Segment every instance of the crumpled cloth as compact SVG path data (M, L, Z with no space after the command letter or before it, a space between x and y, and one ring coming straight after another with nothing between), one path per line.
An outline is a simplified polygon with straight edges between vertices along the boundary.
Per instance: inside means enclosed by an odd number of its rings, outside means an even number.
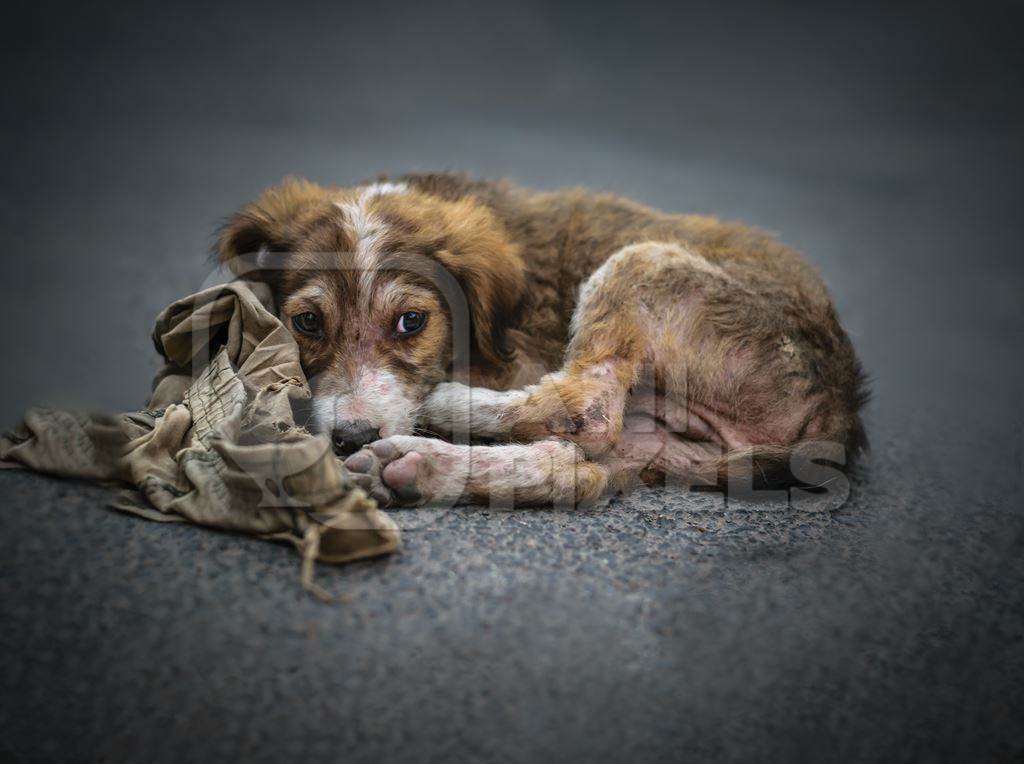
M128 485L112 506L153 520L186 522L293 543L303 555L303 585L320 596L328 596L312 582L313 560L340 563L396 551L400 538L396 524L351 480L324 436L314 436L295 422L292 403L312 397L293 336L274 314L272 297L266 285L238 280L180 299L158 315L152 339L165 361L146 410L118 415L77 413L41 408L29 410L18 429L0 437L0 468L20 467L55 475Z

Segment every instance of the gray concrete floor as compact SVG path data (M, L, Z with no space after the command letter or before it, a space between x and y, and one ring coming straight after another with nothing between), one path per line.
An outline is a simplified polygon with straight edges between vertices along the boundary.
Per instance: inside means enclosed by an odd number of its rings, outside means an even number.
M624 193L667 209L709 212L778 230L822 270L874 383L868 418L874 452L843 506L831 512L787 510L670 490L642 492L599 511L396 513L407 533L399 556L320 572L319 581L348 601L327 607L300 592L296 557L287 548L199 529L150 523L106 510L107 489L24 474L0 474L0 720L0 754L20 759L207 760L577 760L1018 760L1024 750L1024 642L1021 365L1023 60L1009 7L833 9L812 6L451 4L202 8L170 4L154 9L35 6L12 21L5 56L0 276L0 424L36 403L123 411L141 404L156 366L147 332L154 313L207 279L206 251L217 219L286 173L343 183L381 172L449 167L545 187L580 183Z

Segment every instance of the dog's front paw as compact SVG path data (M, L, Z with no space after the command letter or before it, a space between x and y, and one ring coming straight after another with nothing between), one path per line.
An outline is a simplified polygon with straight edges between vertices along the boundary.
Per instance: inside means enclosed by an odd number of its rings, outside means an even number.
M355 482L382 506L419 506L437 497L440 487L438 483L439 469L443 470L451 455L444 453L443 447L434 446L437 441L406 436L398 436L373 442L348 458L345 463ZM419 441L427 441L429 446L420 447Z
M383 484L380 477L381 467L378 459L372 450L368 447L364 447L347 458L344 463L354 483L382 507L390 505L392 498L390 492Z

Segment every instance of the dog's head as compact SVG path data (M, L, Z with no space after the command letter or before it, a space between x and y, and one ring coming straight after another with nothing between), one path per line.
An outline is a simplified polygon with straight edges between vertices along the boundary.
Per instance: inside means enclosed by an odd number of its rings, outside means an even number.
M470 197L452 200L424 193L401 183L382 183L347 189L330 189L300 180L289 180L266 191L225 223L217 244L218 257L240 275L267 282L275 293L280 317L294 335L314 394L312 429L332 435L337 452L344 455L377 438L413 432L417 410L432 388L459 368L502 365L511 361L506 335L525 291L522 261L502 225L488 208Z

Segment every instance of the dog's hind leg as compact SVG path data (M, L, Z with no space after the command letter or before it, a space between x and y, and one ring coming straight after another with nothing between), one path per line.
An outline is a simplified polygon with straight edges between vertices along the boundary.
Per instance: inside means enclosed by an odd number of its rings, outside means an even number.
M644 376L645 365L651 371L649 383L656 389L668 368L668 383L685 397L685 381L671 369L693 323L694 293L711 279L724 280L725 276L717 266L675 244L648 242L623 248L609 258L581 287L563 367L527 389L500 392L467 387L452 383L440 385L423 407L427 422L482 437L532 441L558 436L575 442L591 458L610 451L618 440L630 391Z
M713 478L723 485L736 479L764 485L793 482L789 470L794 447L804 441L856 445L862 434L857 416L857 373L848 344L829 310L800 290L762 276L760 267L743 261L729 270L679 245L649 242L620 249L582 285L563 368L524 390L498 392L443 385L425 408L435 414L459 408L463 427L479 437L525 441L559 438L576 443L590 460L606 467L610 483L648 471ZM625 416L643 413L674 436L664 440L665 449L644 465L646 451L658 446L658 437L638 437L623 426Z

